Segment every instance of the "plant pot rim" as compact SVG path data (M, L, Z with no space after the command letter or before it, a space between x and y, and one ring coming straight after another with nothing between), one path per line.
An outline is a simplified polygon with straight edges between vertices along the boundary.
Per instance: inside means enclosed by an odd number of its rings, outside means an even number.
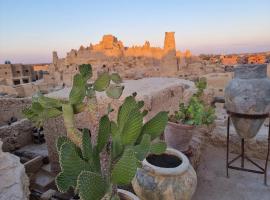
M188 170L189 164L190 164L188 158L181 152L175 149L171 148L167 148L165 152L167 154L173 155L179 158L182 162L179 166L172 168L165 168L156 166L149 163L145 158L142 163L142 168L151 172L155 173L155 174L172 176L173 175L179 175L183 173Z
M139 198L134 194L126 190L121 189L117 189L117 192L122 194L126 196L132 200L139 200Z
M194 129L196 126L194 125L190 125L181 123L177 123L169 121L168 120L168 125L174 126L176 128L180 128L190 130Z

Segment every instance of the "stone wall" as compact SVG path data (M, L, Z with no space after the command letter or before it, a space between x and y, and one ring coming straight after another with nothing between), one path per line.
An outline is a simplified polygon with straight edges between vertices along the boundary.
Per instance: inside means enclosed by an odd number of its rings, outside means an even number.
M5 84L0 83L0 93L11 95L17 97L18 95L17 91L16 90L13 86L3 85Z
M56 84L52 84L48 78L50 77L46 76L46 81L40 80L34 82L12 86L0 85L0 93L5 93L12 96L20 98L26 97L30 97L32 96L39 91L44 92L42 93L47 93L48 91L49 90L58 85L61 85L61 81Z
M0 126L6 125L10 119L12 117L16 117L18 120L23 118L22 113L22 109L26 107L31 104L31 98L0 98Z
M30 121L26 119L22 119L22 120L15 122L10 125L1 126L0 129L0 138L3 142L3 151L13 151L26 145L31 143L32 141L32 131L34 127Z
M125 81L124 84L125 88L123 94L119 100L114 100L110 99L103 94L98 93L98 116L85 112L81 113L76 116L76 124L78 128L89 128L93 134L93 140L95 140L95 135L97 127L98 122L98 118L106 112L108 103L111 103L112 107L116 110L118 110L118 108L126 97L130 95L134 92L137 92L137 100L144 100L145 102L144 109L147 109L149 112L145 120L146 121L152 117L160 111L170 111L171 113L178 109L179 101L183 99L186 103L195 91L194 83L190 81L173 78L145 78L138 80L133 80ZM47 146L48 146L49 156L52 168L52 171L57 172L59 169L58 161L58 157L55 144L57 138L61 135L65 135L66 133L63 123L63 119L60 117L56 119L51 119L45 124L44 129ZM66 88L60 91L51 93L47 96L64 99L67 98L70 90L70 88ZM111 118L114 119L116 118L116 112L111 113Z
M207 82L207 89L213 91L215 97L216 96L224 96L224 90L226 86L232 78L233 77L233 73L228 72L226 73L212 73L204 75L203 77L206 78Z

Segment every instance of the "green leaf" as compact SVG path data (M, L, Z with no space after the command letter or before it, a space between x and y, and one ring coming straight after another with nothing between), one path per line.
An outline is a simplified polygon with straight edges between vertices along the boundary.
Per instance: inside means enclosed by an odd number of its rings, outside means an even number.
M64 136L60 136L60 138L59 136L56 143L57 151L60 152L61 147L63 144L68 142L71 143L71 141L68 137Z
M142 139L140 144L139 144L135 146L134 147L135 154L137 159L141 161L145 158L148 153L150 149L150 145L151 139L150 135L146 134L144 134Z
M45 95L40 95L38 98L38 102L43 106L41 107L48 108L61 108L62 104L60 100L47 97L43 96Z
M108 116L109 115L105 115L103 116L102 116L99 122L99 127L97 142L97 151L100 152L102 151L104 147L107 143L109 139L110 133L110 124L111 124L109 119Z
M62 171L61 172L56 178L56 184L60 192L65 192L71 187L76 188L78 175L84 170L88 171L92 171L92 168L90 164L81 159L76 148L75 144L71 143L65 143L61 146L60 151L59 158L60 166Z
M143 123L143 117L141 113L138 108L134 108L128 115L126 123L125 123L122 131L121 134L122 143L125 145L131 145L135 143L137 139L140 135L142 129Z
M68 190L69 190L69 189L72 185L71 181L68 181L67 178L66 174L62 172L61 172L56 176L55 180L57 187L59 191L64 192Z
M115 159L121 156L123 152L124 148L124 147L121 141L120 135L117 135L113 137L112 140L113 140L112 147L112 151L113 159Z
M162 141L161 141L154 143L150 145L150 153L155 154L161 154L165 152L167 147L166 143Z
M49 108L44 110L45 116L44 114L45 118L45 119L54 118L60 116L62 113L63 112L55 108Z
M47 119L56 117L62 114L62 112L61 110L56 108L52 108L48 107L49 108L44 108L39 102L35 101L33 101L31 107L23 109L22 114L26 117L31 121L36 124L37 127L42 126L42 125Z
M34 112L31 108L32 107L27 107L23 109L22 112L24 116L28 119L33 122L35 122L35 120L37 117L37 113Z
M44 111L44 109L39 102L33 102L32 105L31 109L34 111L32 112L39 113Z
M114 83L118 84L122 83L122 80L119 74L117 73L112 73L111 75L111 79Z
M111 200L121 200L119 196L115 195L116 196L113 196Z
M85 160L88 161L92 162L93 157L92 142L91 144L90 132L87 128L83 129L82 134L83 132L82 141L82 155Z
M112 135L113 137L117 135L120 135L118 131L119 130L116 123L113 121L111 121L111 129Z
M73 105L74 114L77 114L82 112L86 109L86 105L83 103L79 103L81 104L77 104Z
M148 110L143 110L142 114L144 118L148 113Z
M163 111L161 112L160 112L145 124L143 127L142 133L145 134L149 134L151 137L151 139L154 139L160 136L161 133L163 133L168 121L168 113Z
M144 101L139 101L137 104L139 109L143 108L144 104Z
M119 85L112 84L106 89L106 93L108 97L115 99L119 99L122 94L124 87Z
M81 75L87 80L90 78L91 78L92 74L92 68L90 64L83 64L79 66L79 70Z
M130 113L135 107L136 109L137 104L134 97L133 96L129 96L125 98L124 102L120 107L118 113L117 124L118 122L118 127L121 133L122 131Z
M112 181L114 184L121 185L126 185L130 183L135 175L137 170L137 159L136 159L134 151L130 148L126 149L119 161L116 163L112 171Z
M105 72L106 73L103 73L100 75L99 76L95 82L94 85L94 89L97 91L101 92L103 91L109 86L110 82L110 76L109 74Z
M85 85L86 83L84 79L81 74L76 74L73 79L73 86L71 91L69 95L69 98L70 104L78 104L82 102L86 94L86 90Z
M194 125L195 124L194 120L188 120L184 122L185 124L190 125Z
M79 195L81 200L101 200L104 196L106 193L108 189L108 185L102 176L99 174L88 171L82 171L79 176L78 179L78 183Z

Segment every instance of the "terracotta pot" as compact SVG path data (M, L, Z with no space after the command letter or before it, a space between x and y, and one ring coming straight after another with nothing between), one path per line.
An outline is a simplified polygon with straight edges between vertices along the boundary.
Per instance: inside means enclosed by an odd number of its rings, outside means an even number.
M182 153L174 149L168 148L164 154L159 155L155 155L157 158L161 158L159 165L154 164L153 160L149 160L150 156L154 156L150 155L142 162L142 168L138 169L135 177L132 182L133 188L139 199L144 200L190 200L192 197L195 191L197 183L197 178L196 173L193 168L190 164L188 158ZM172 166L171 167L163 165L168 165L169 162ZM176 158L178 162L171 162L175 160Z
M137 196L130 192L125 190L120 189L116 190L118 191L118 194L121 200L139 200L139 198Z
M242 65L235 68L234 79L230 81L225 90L225 108L229 111L235 113L253 115L259 115L266 114L270 112L270 80L267 76L267 67L266 63L261 65ZM249 119L238 116L232 116L231 119L236 129L236 131L240 136L242 138L253 138L258 132L261 126L265 120L265 118L259 119Z
M182 152L187 152L189 149L189 145L191 141L193 134L193 133L195 126L182 124L172 123L174 122L168 122L164 132L165 141L169 148L170 147L176 149Z

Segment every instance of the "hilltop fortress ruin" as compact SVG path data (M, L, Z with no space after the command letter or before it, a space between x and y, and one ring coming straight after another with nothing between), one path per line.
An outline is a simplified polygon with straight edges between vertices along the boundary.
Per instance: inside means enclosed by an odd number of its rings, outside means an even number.
M114 35L104 35L101 41L97 44L93 45L91 44L87 47L81 46L78 50L72 49L65 58L58 58L57 52L53 51L53 61L49 68L49 74L43 78L49 83L54 83L59 85L61 82L65 85L71 85L73 76L78 69L78 65L88 63L93 66L95 76L100 70L117 71L122 77L131 79L136 78L136 76L173 76L185 63L191 56L191 52L188 50L181 52L176 50L174 32L165 32L164 48L150 46L150 41L146 41L143 46L139 46L125 47L122 41L118 40Z

